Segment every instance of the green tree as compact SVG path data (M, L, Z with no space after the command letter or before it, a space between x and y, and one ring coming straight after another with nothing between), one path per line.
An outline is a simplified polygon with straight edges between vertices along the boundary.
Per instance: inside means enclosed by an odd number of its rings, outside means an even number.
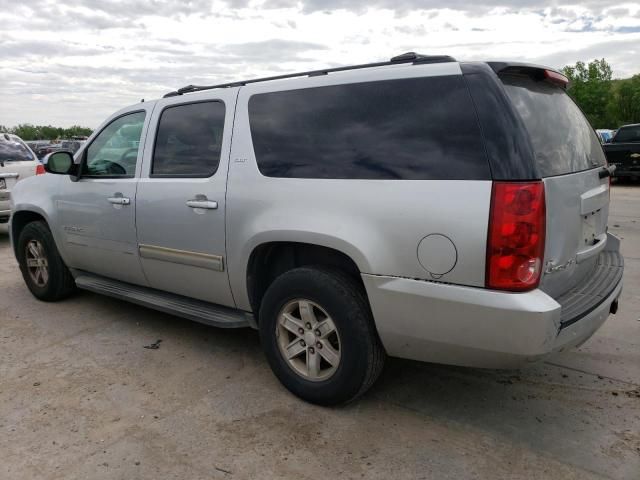
M15 134L24 140L35 140L39 139L40 134L38 128L30 124L21 124L11 129L11 133Z
M17 135L24 140L46 140L69 139L75 136L88 136L92 134L92 129L76 125L72 126L68 128L54 127L50 125L42 126L36 126L29 124L21 124L12 128L6 128L0 124L0 133L5 131Z
M633 78L616 81L613 94L609 106L610 115L616 119L616 126L632 123L640 123L640 75L634 75Z
M594 128L606 128L611 126L615 121L608 106L611 99L612 89L612 69L604 58L586 63L580 61L572 66L566 66L562 71L570 80L569 93L582 109Z
M38 127L41 138L46 139L56 139L61 137L62 129L54 127L48 125L46 126L42 126Z
M70 138L68 137L81 136L87 136L91 135L92 131L91 129L86 127L82 127L78 125L74 125L69 128L65 129L64 130L64 136Z

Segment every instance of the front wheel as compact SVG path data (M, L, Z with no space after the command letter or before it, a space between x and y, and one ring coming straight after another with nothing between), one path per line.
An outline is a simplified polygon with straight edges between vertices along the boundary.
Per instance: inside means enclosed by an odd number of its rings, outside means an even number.
M375 329L370 309L362 287L352 278L340 271L318 267L302 267L286 272L276 279L268 289L262 301L260 312L260 333L262 345L272 370L286 388L304 400L321 405L334 405L352 401L370 388L380 374L384 363L385 353Z
M46 224L41 221L34 221L25 226L19 236L17 244L17 255L21 272L27 287L36 298L46 301L56 301L66 297L74 291L75 283L70 273L59 254L52 235Z

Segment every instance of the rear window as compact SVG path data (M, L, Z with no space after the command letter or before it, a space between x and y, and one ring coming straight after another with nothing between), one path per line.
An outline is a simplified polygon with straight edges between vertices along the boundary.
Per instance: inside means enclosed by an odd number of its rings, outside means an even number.
M490 172L472 102L462 76L438 76L340 85L258 94L251 97L249 104L250 126L257 163L261 173L268 177L354 179L490 179Z
M545 81L537 81L529 77L510 75L505 75L501 78L509 97L522 119L528 132L534 151L537 170L542 177L561 175L585 170L605 165L605 157L598 137L580 109L563 89Z
M634 142L640 142L640 125L635 126L625 127L620 128L613 139L613 142L617 143Z
M0 135L0 162L23 161L31 161L37 159L32 152L22 141L10 136Z

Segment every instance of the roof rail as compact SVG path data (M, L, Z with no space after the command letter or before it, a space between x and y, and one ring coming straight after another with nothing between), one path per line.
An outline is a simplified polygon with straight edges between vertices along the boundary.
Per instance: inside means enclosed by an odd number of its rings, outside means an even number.
M367 68L407 63L420 64L453 62L457 61L453 57L445 55L423 55L412 52L408 52L392 58L388 61L340 67L273 76L228 83L206 86L189 85L172 92L165 94L163 98L178 96L183 94L205 90L243 86L253 83L284 79L307 76L311 77L325 75L330 73Z

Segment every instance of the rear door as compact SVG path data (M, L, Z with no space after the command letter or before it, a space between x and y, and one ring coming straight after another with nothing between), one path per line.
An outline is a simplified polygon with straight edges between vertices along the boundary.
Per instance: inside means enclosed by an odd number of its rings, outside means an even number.
M523 121L532 145L536 170L544 182L547 216L545 258L541 289L557 298L584 279L594 269L599 253L606 247L609 204L609 178L602 175L606 161L601 145L596 134L581 111L561 86L522 75L500 75L507 94Z
M227 306L235 306L227 276L226 255L225 215L227 172L235 103L238 89L225 89L202 94L167 98L159 101L155 110L145 155L144 170L138 189L138 198L136 210L139 251L145 275L153 288Z

